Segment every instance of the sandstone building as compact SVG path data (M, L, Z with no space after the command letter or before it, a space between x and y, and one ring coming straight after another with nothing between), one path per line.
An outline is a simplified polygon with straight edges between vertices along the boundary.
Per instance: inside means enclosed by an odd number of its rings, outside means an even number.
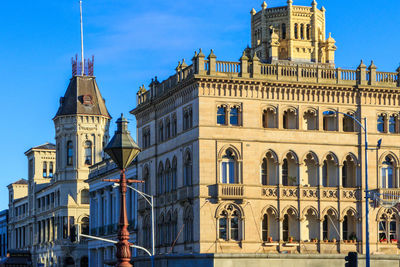
M330 264L343 264L343 254L353 250L365 254L364 132L347 114L361 120L367 118L369 145L375 148L378 140L382 138L382 148L369 152L369 186L376 201L370 202L370 243L373 260L379 260L379 254L398 254L400 211L392 202L400 198L399 147L400 121L399 69L395 72L379 72L373 62L367 67L362 61L356 70L347 70L334 66L335 41L325 28L325 9L313 1L311 7L294 5L288 0L287 6L271 8L264 2L260 11L251 10L251 46L244 51L238 62L219 61L212 50L206 58L202 51L196 52L190 66L183 60L177 67L175 73L163 81L153 79L147 90L143 85L137 94L137 106L130 112L136 116L139 145L143 150L138 157L138 176L145 180L143 190L156 196L156 242L157 254L181 255L190 253L219 267L229 262L230 266L242 266L251 262L255 265L269 257L271 266L279 266L281 258L273 255L281 254L299 254L286 256L300 266L307 266L304 255L310 255L323 266L323 259L331 259ZM151 223L150 210L144 200L138 199L138 245L151 248ZM172 261L173 257L158 256L160 260ZM388 257L391 264L400 259Z
M84 181L88 178L90 166L104 159L102 151L109 138L108 132L110 117L92 72L88 75L76 75L76 61L75 64L75 71L64 96L60 100L60 106L54 118L56 145L48 143L29 149L26 153L28 165L28 180L20 180L8 186L9 192L9 249L27 249L31 251L34 263L46 266L88 266L88 257L87 242L78 243L71 239L71 235L79 225L82 233L89 234L89 186Z

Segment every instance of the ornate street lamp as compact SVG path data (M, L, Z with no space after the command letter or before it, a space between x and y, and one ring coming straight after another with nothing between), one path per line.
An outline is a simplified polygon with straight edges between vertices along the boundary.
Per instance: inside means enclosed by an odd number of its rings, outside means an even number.
M126 199L127 183L140 183L144 181L130 179L126 179L125 173L125 169L133 160L141 150L137 144L133 140L127 128L128 121L122 115L117 121L117 129L113 137L104 149L104 150L112 159L117 165L120 170L120 179L104 179L104 181L119 183L120 195L120 214L118 226L118 237L117 250L116 254L118 267L130 267L133 265L130 264L131 256L129 238L128 224L126 204Z

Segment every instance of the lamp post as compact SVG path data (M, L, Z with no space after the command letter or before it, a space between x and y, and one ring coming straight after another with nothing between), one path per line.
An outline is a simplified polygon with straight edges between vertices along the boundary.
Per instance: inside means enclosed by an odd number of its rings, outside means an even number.
M119 184L120 194L120 214L118 226L118 242L116 243L117 251L116 253L117 261L116 267L131 267L130 261L131 257L129 238L128 224L126 204L126 194L128 183L138 183L143 181L130 179L126 179L125 173L125 169L133 160L141 150L137 144L133 140L127 128L128 121L122 115L117 121L117 129L113 137L104 149L104 150L112 159L117 165L120 170L120 179L106 179L102 180L117 183Z
M358 120L354 117L348 114L342 112L336 111L326 111L322 113L324 114L322 115L332 115L340 113L352 119L364 130L365 134L365 196L366 200L365 204L366 214L365 218L366 222L365 228L366 234L366 267L370 267L370 257L369 236L369 198L370 198L368 186L368 153L367 153L369 149L368 147L367 128L367 117L363 118L364 122L364 125ZM380 148L380 141L382 140L378 141L378 145Z
M143 197L149 204L151 207L152 228L152 254L150 255L151 257L151 266L154 267L155 246L155 228L154 209L154 197L151 195L145 193L131 186L127 185L127 187L133 190ZM115 186L118 186L118 184L115 184Z

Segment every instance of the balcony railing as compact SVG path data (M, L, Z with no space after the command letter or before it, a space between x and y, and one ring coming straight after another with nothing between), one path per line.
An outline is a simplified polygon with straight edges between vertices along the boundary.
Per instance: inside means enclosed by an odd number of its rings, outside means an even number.
M177 197L180 202L193 198L193 187L191 186L185 186L178 189Z
M218 184L218 191L217 189L219 199L243 199L244 195L244 186L241 184Z

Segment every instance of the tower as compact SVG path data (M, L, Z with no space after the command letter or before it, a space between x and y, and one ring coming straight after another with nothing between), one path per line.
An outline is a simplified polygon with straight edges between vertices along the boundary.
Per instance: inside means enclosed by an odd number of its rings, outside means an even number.
M287 0L287 6L267 8L267 3L263 2L261 11L256 12L254 8L251 11L251 48L246 50L252 57L255 52L261 61L271 63L279 62L288 64L293 63L316 63L330 66L334 65L335 40L330 36L326 39L325 16L325 8L318 9L316 0L311 3L311 7L303 6L294 6L292 0Z

